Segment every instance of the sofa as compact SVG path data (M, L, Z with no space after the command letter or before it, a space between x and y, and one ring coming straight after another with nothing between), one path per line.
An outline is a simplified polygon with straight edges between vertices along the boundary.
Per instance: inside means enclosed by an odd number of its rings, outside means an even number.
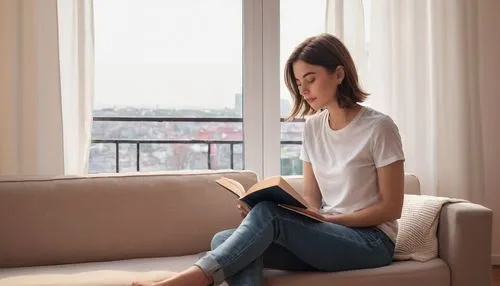
M79 177L29 177L0 179L0 285L72 285L128 285L133 281L152 281L166 277L191 265L209 249L212 236L220 230L236 227L242 219L235 205L237 201L236 197L215 183L214 179L224 176L237 180L247 188L258 181L254 171L220 171L138 173L91 175ZM483 206L466 202L445 205L440 211L438 234L439 256L426 262L410 261L396 261L387 267L331 273L309 272L289 272L265 269L266 285L328 285L345 286L364 285L387 286L395 285L456 286L491 286L491 234L492 212ZM405 193L417 195L420 191L418 179L409 173L405 178ZM300 192L302 188L302 177L288 177L290 184Z

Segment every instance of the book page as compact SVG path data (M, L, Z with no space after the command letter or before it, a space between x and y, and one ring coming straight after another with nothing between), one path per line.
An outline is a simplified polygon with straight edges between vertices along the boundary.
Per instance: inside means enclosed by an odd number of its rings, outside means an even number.
M220 185L231 192L236 195L240 198L245 194L245 190L243 186L238 182L235 180L224 177L214 180Z

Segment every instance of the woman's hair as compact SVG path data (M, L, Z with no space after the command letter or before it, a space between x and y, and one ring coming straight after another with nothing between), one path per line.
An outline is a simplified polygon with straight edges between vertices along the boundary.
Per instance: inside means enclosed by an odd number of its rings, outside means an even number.
M293 64L300 60L312 65L317 65L325 68L330 72L334 72L338 66L343 66L345 74L344 79L337 89L336 97L340 108L349 108L355 106L356 104L365 100L368 94L361 89L358 82L358 77L355 65L349 52L342 42L332 35L324 33L307 39L297 46L287 61L285 68L285 83L294 99L294 105L289 120L298 117L303 117L306 115L314 114L315 112L300 93L293 70Z

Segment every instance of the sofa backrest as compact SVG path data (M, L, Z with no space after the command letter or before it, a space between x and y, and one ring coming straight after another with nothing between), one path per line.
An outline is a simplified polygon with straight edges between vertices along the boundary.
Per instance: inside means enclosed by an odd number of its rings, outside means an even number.
M255 173L248 171L204 171L196 173L177 172L146 174L91 175L83 177L16 179L0 179L0 267L15 267L115 260L135 258L186 255L208 250L212 236L220 230L237 226L241 219L236 207L236 197L213 181L223 175L237 180L246 187L253 185L257 180Z
M0 179L0 267L17 267L115 260L136 258L186 255L208 250L212 236L220 230L237 226L241 219L235 206L237 199L213 181L221 176L236 179L246 187L253 185L257 180L256 174L250 171L203 171L199 172L182 172L96 175L81 177ZM415 176L407 174L405 178L405 193L420 194L419 181ZM302 176L285 178L293 187L303 193Z

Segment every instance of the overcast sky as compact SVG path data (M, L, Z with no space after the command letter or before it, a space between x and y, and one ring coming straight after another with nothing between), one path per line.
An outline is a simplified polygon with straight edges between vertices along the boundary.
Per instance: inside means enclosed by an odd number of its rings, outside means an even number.
M95 108L117 105L122 106L176 108L201 108L234 107L234 95L242 91L242 2L237 0L192 0L188 1L168 0L108 0L94 1L96 76ZM294 46L306 38L324 31L325 0L287 0L281 2L281 66L290 53ZM281 81L282 87L281 97L290 97Z

